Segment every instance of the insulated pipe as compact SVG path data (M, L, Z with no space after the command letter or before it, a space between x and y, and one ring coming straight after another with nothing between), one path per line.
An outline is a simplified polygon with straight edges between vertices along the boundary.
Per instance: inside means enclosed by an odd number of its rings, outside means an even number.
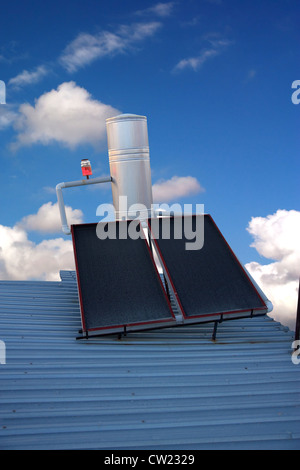
M152 215L152 206L153 202L150 161L148 136L147 121L147 117L130 114L124 114L106 120L110 171L112 179L112 191L116 220L136 218L138 212L140 220L146 219Z
M295 336L295 341L299 341L300 339L300 278L299 281L298 297L297 312L296 319ZM296 348L298 347L297 345Z
M98 184L111 182L111 176L107 177L101 177L85 180L76 181L59 183L56 187L56 191L61 220L62 226L62 230L64 234L69 235L71 234L71 232L67 219L65 207L63 196L62 189L81 186L85 186L93 184Z

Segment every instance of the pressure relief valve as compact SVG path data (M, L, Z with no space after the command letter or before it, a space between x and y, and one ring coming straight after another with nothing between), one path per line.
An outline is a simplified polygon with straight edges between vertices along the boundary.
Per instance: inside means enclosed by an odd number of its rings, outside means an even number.
M89 178L92 174L92 170L90 161L87 159L82 159L81 162L81 167L83 176L86 176L88 180Z

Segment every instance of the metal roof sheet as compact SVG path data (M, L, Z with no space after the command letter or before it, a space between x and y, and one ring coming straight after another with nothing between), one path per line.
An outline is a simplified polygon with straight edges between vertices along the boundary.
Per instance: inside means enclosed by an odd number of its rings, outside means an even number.
M132 333L120 340L115 336L76 341L81 324L75 272L61 272L62 282L0 282L0 339L6 343L6 365L0 365L0 449L154 449L158 450L215 449L300 449L300 367L291 362L293 333L268 317L262 317L224 322L218 327L217 340L212 342L212 323Z

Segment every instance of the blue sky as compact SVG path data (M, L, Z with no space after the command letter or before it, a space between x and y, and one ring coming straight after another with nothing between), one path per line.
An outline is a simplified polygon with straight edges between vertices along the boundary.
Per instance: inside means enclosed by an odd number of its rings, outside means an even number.
M0 79L6 83L6 105L0 105L0 158L2 163L0 224L5 228L5 236L23 220L24 239L34 248L45 240L51 241L64 235L34 228L28 221L28 216L36 214L42 206L56 203L55 187L57 183L81 178L80 159L90 158L96 176L107 175L109 171L104 118L121 112L147 115L153 184L164 185L177 176L179 196L174 195L172 202L189 203L203 203L242 262L266 265L274 262L275 255L250 246L259 232L246 230L252 218L265 222L277 214L290 214L299 211L299 119L300 107L292 103L292 83L299 78L299 22L300 6L298 0L179 0L167 2L120 0L66 0L60 1L13 0L1 3L0 28ZM96 221L96 209L99 204L111 201L110 187L98 189L75 189L65 194L66 202L85 222ZM8 277L4 268L2 278Z

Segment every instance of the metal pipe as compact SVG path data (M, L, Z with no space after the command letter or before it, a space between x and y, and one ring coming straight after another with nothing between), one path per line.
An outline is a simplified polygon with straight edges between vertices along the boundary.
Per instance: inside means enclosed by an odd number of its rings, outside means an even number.
M297 313L296 320L295 337L295 341L299 341L300 339L300 281L299 279L299 283L298 300Z
M60 183L56 186L56 190L58 203L60 214L62 226L62 230L64 234L69 235L71 234L71 232L67 219L64 201L63 196L62 189L88 185L106 183L111 182L111 176L107 177L100 177L86 180L82 180L70 182L64 182Z

